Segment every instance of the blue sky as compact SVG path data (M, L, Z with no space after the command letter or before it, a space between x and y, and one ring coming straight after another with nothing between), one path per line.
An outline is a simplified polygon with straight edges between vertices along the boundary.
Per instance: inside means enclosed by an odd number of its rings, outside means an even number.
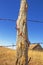
M0 45L9 45L13 43L16 44L16 31L15 26L16 28L16 20L15 22L9 21L1 21L0 19ZM0 0L0 18L6 18L15 19L13 20L17 19L19 11L20 5L20 0ZM27 0L28 2L28 6L27 19L30 20L28 19L37 20L43 21L43 0ZM34 42L43 42L43 23L36 23L28 21L27 23L29 24L27 24L28 28L28 35L29 41L33 43Z

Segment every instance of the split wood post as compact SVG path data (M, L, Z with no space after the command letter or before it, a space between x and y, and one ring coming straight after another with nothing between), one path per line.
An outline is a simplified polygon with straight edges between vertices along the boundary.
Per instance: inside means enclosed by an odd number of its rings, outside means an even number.
M27 26L27 12L28 6L26 0L21 0L20 9L18 18L16 23L17 35L17 39L16 43L17 47L16 52L16 65L28 65L28 47L29 43L28 45L28 39Z

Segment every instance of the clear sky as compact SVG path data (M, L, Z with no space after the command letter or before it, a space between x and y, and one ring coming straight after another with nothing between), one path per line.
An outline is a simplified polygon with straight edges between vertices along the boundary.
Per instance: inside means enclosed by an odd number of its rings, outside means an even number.
M16 21L15 22L9 21L3 21L5 20L1 21L0 19L0 45L9 45L13 43L16 44L16 28L15 30L16 25ZM22 0L0 0L0 18L8 18L16 20L17 19L19 11L20 5L20 1ZM27 19L30 20L28 19L37 20L43 21L43 0L27 0L28 2L28 6ZM36 23L28 21L27 24L28 22L27 26L28 24L28 35L29 41L33 43L34 42L43 42L43 23Z

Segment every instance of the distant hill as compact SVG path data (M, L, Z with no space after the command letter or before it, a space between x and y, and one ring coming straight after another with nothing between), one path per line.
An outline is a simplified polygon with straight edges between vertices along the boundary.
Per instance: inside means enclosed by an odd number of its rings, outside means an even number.
M41 50L42 52L43 49L40 44L37 43L30 43L28 48L29 50L39 50L40 51ZM16 50L16 45L8 45L8 46L3 46L3 47L10 48L10 49L15 49ZM1 47L2 47L2 46Z
M36 44L38 43L34 44L30 44L29 47L30 50L42 50L43 49L40 44Z

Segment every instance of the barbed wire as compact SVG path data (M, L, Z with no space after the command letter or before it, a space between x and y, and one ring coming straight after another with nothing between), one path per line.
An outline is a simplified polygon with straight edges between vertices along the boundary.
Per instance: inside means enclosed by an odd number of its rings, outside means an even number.
M42 23L43 23L43 21L37 20L28 19L27 21L30 22ZM0 21L3 20L11 21L14 22L18 20L16 19L13 20L13 19L2 18L0 18Z
M13 20L13 19L1 18L0 17L0 21L3 20L12 21L13 22L17 21L17 19ZM27 21L39 23L43 23L43 21L35 20L30 19L28 20ZM11 47L12 46L13 47L17 45L9 45L4 47ZM38 42L40 43L30 43L33 44L43 44L43 42Z
M13 22L17 20L10 19L2 18L0 18L0 20L2 20L13 21Z

